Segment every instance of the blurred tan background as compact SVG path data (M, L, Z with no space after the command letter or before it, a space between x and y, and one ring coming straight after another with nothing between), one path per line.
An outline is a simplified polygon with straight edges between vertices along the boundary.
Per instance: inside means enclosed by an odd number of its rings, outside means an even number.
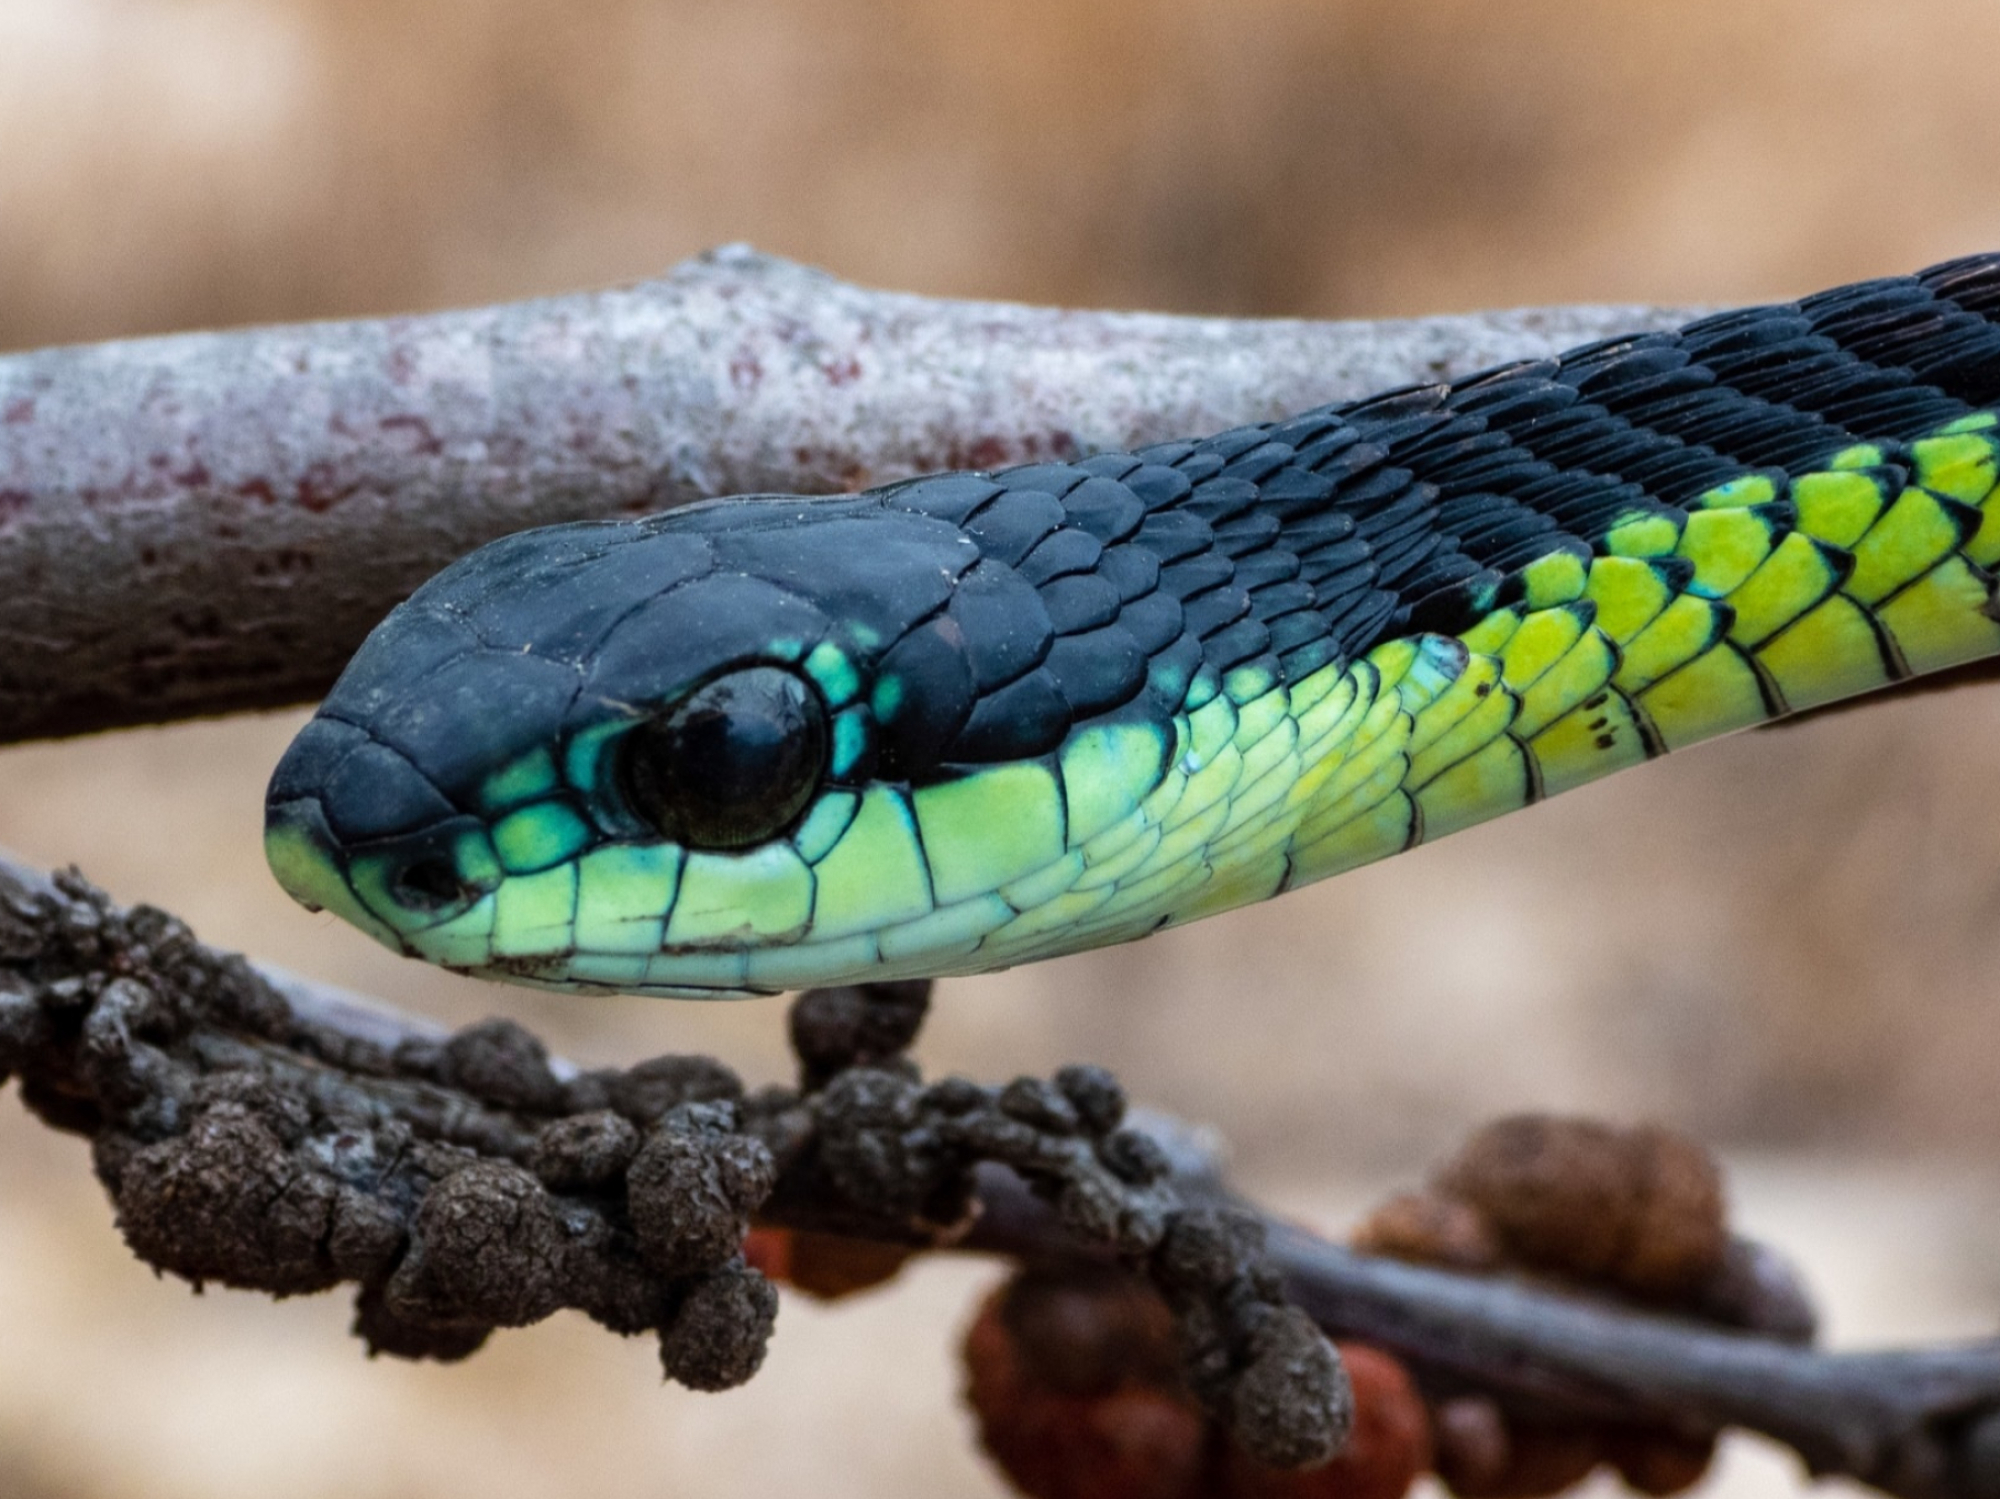
M1250 314L1368 316L1548 301L1730 302L1787 295L2000 244L2000 136L1983 61L2000 49L2000 11L1981 0L1680 0L1672 5L1393 3L1389 0L329 0L0 0L0 348L256 320L370 314L514 297L648 275L708 245L741 238L863 281L944 294ZM1144 1099L1223 1127L1247 1184L1332 1227L1495 1111L1548 1106L1678 1122L1731 1153L1742 1216L1805 1260L1844 1340L1978 1333L1995 1325L2000 1291L2000 691L1900 703L1709 747L1279 902L1126 949L947 986L923 1047L928 1066L994 1077L1082 1058L1114 1065ZM935 1264L860 1302L825 1310L788 1299L767 1373L724 1398L659 1389L651 1352L562 1317L449 1370L364 1363L336 1299L283 1304L155 1282L122 1252L79 1145L49 1136L0 1105L0 1496L106 1496L995 1495L956 1409L952 1346L987 1267ZM257 851L261 784L296 718L202 724L0 753L0 844L183 913L208 939L456 1021L504 1011L588 1061L712 1049L758 1080L782 1073L781 1006L558 1001L410 969L275 891ZM1739 1443L1713 1484L1730 1492L1784 1493L1800 1481L1770 1450Z

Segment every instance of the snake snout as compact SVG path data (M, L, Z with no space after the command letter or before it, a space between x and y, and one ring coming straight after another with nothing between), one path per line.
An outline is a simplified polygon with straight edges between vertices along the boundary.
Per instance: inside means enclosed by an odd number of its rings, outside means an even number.
M267 798L266 847L273 870L290 893L308 907L330 910L390 941L461 914L498 886L502 872L484 824L459 812L409 759L349 724L321 718L309 725L279 764Z

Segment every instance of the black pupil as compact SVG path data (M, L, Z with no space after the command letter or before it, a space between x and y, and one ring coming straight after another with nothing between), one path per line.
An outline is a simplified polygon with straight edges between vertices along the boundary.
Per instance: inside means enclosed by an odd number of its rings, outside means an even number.
M707 684L663 716L627 733L620 758L624 796L634 812L672 840L696 849L735 849L762 842L785 830L808 805L819 785L827 759L827 718L819 696L795 675L775 667L755 667L733 673Z

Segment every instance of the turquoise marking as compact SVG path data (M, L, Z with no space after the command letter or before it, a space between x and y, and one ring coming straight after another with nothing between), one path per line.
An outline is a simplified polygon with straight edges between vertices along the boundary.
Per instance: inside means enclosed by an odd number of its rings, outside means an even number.
M1221 680L1214 668L1203 665L1195 673L1186 690L1184 701L1185 709L1192 711L1206 705L1221 691Z
M557 789L558 777L554 759L548 748L542 746L516 761L512 765L488 778L480 790L481 809L490 814L500 812L518 804L546 795Z
M616 720L589 728L573 737L564 751L564 776L569 785L582 792L589 793L600 791L606 778L604 771L605 751L618 737L631 728L636 721Z
M1745 475L1710 489L1693 502L1690 509L1747 507L1768 503L1777 498L1776 486L1768 476L1754 473Z
M596 836L588 823L574 810L562 802L545 802L518 810L497 821L492 830L493 845L504 868L511 874L533 873L572 858L589 846Z
M805 670L820 687L829 706L837 709L849 703L859 691L859 676L853 664L842 650L831 642L822 642L808 654L803 664Z
M877 720L885 722L894 718L903 701L904 685L902 678L892 674L886 674L878 681L870 700L872 711Z
M851 775L867 748L870 737L870 725L865 710L857 707L848 709L835 715L832 726L833 734L832 772L835 777L845 778Z

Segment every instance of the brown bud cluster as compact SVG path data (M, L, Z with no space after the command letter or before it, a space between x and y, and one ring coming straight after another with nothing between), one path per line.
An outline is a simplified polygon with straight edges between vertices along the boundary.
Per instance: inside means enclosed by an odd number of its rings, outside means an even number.
M1426 1191L1394 1199L1362 1226L1355 1243L1364 1250L1473 1270L1513 1265L1663 1303L1687 1299L1722 1270L1729 1240L1720 1173L1704 1149L1679 1134L1651 1126L1623 1129L1592 1120L1522 1114L1500 1120L1481 1129L1434 1177Z
M1430 1426L1422 1399L1404 1368L1387 1354L1356 1344L1339 1346L1353 1392L1353 1425L1338 1457L1313 1469L1278 1469L1259 1464L1197 1401L1186 1385L1173 1313L1148 1283L1111 1268L1022 1271L988 1298L966 1338L967 1397L979 1421L982 1443L1016 1488L1033 1499L1398 1499L1429 1464Z
M1521 1114L1480 1129L1422 1190L1393 1197L1372 1214L1353 1235L1358 1250L1465 1271L1526 1273L1587 1287L1689 1316L1782 1336L1810 1335L1810 1314L1791 1279L1766 1251L1730 1235L1720 1172L1706 1151L1682 1135L1654 1126L1620 1128L1593 1120ZM1463 1499L1521 1499L1560 1492L1605 1465L1640 1492L1662 1495L1688 1488L1702 1477L1713 1455L1714 1435L1563 1425L1529 1419L1484 1396L1463 1395L1440 1401L1432 1412L1437 1473Z
M1666 1496L1692 1487L1705 1475L1714 1455L1714 1436L1685 1436L1663 1432L1602 1429L1535 1421L1504 1413L1494 1401L1482 1396L1460 1396L1439 1403L1433 1410L1436 1470L1447 1487L1465 1499L1535 1499L1571 1488L1602 1466L1611 1468L1628 1487L1647 1495Z
M761 1226L752 1229L742 1245L747 1264L771 1278L819 1300L833 1300L884 1284L895 1277L917 1252L911 1247L817 1232Z

